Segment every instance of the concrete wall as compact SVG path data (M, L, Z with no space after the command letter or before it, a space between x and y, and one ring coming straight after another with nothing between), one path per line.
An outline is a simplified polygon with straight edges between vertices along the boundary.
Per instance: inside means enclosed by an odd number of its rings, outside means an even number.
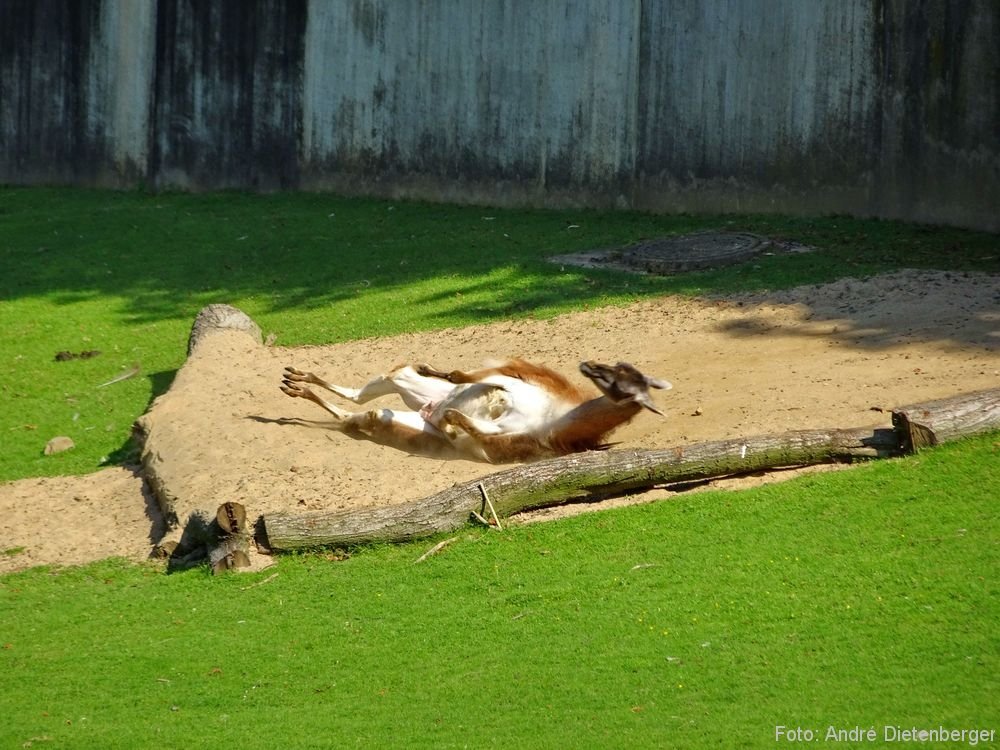
M870 3L851 0L818 0L781 2L722 0L715 2L660 3L652 6L644 22L640 158L636 177L649 207L739 211L798 210L827 212L864 209L871 194L877 135L878 61L873 53L877 22Z
M881 124L878 157L880 165L876 195L878 210L880 214L1000 230L1000 3L995 0L954 0L938 2L908 2L886 3L881 40L875 52L883 62L879 120Z
M131 184L147 173L151 84L153 75L154 5L144 3L104 2L97 0L5 0L0 3L0 181L11 183Z
M298 159L303 103L302 69L307 15L306 0L233 0L206 2L195 0L158 0L152 141L151 182L159 186L190 188L293 188L298 186ZM103 0L127 4L144 0Z
M357 190L390 187L397 191L455 199L472 196L484 201L544 201L549 190L594 197L629 181L635 161L635 103L638 82L634 40L638 27L638 3L579 0L468 3L464 0L444 0L428 3L400 3L393 0L363 0L331 6L319 1L312 4L306 40L303 159L309 186L354 186Z
M58 183L186 188L316 189L498 204L621 206L661 211L847 212L1000 230L1000 3L989 0L424 0L0 0L0 182L23 184Z

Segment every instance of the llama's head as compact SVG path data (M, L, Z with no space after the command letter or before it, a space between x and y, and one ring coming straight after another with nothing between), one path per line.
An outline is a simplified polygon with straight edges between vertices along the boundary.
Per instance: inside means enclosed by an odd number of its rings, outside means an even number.
M649 389L672 389L672 384L667 381L645 376L630 363L620 362L613 366L587 361L580 364L580 372L588 377L605 396L617 403L633 402L664 417L663 412L656 407L651 398Z

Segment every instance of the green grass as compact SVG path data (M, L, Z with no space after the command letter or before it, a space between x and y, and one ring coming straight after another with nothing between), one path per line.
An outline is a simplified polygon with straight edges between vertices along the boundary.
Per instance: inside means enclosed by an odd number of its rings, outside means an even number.
M280 558L274 571L212 578L204 567L167 577L160 566L108 561L74 569L36 569L0 577L0 747L772 747L777 725L818 730L871 726L997 728L1000 663L998 620L1000 433L893 460L745 492L684 495L673 501L497 532L463 530L461 540L418 566L412 562L433 543L363 548L341 563L316 554ZM284 345L319 343L619 304L650 295L765 290L908 267L1000 272L996 235L841 218L669 217L622 213L518 211L351 200L327 195L173 195L0 188L0 479L80 472L130 458L129 427L182 365L190 322L203 304L225 301L243 308ZM563 269L545 262L547 255L709 228L750 230L817 246L816 254L768 258L724 271L657 279ZM76 450L44 458L43 442L56 433L74 437ZM94 387L138 361L144 375L102 390ZM54 362L56 351L102 350L94 359Z
M1 746L10 748L43 736L39 746L93 748L178 747L771 747L776 725L825 730L829 726L997 727L1000 722L1000 639L996 626L1000 612L1000 535L995 490L1000 484L1000 454L994 434L908 458L741 492L686 495L672 501L497 532L471 530L437 556L414 566L413 562L431 543L362 549L342 563L314 555L281 558L273 572L212 578L204 568L167 577L157 568L108 562L75 569L29 571L0 578Z
M909 266L1000 272L1000 251L995 235L844 218L702 217L580 211L527 211L397 203L312 194L147 194L58 189L0 188L0 398L0 481L29 476L80 473L134 458L130 427L152 398L166 390L185 357L186 339L196 312L208 302L226 302L244 309L283 345L314 344L530 316L545 317L580 307L625 303L647 295L776 289ZM660 279L561 268L544 261L549 255L581 249L618 246L650 237L711 228L752 230L817 246L819 253L770 258L732 269ZM50 457L41 453L48 438L64 434L75 440L76 449ZM101 390L96 387L138 363L144 375ZM101 350L101 357L54 362L56 352Z

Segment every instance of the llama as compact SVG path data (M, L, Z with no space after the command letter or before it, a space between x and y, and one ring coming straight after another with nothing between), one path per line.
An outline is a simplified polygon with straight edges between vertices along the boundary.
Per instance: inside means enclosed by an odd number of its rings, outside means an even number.
M588 361L580 364L580 370L603 394L592 398L556 371L517 358L495 366L473 371L442 372L424 364L400 366L358 388L333 385L311 373L286 366L281 390L288 396L312 401L336 417L335 427L347 433L360 433L376 441L414 453L457 456L497 463L523 461L607 447L604 439L616 428L630 421L644 408L663 416L650 397L649 389L671 389L671 383L646 376L630 364L621 362L613 366ZM344 411L307 387L311 383L359 405L383 395L399 395L409 410L376 409L360 412Z

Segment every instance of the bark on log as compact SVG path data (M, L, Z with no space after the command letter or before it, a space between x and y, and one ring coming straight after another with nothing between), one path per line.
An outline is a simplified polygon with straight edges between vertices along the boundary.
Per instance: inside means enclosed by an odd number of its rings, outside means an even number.
M929 431L933 444L1000 427L1000 389L906 407L893 413L894 429L805 430L734 440L717 441L659 450L591 452L560 457L497 472L470 482L462 483L425 498L398 505L335 512L271 513L261 518L267 546L277 551L326 546L341 546L376 541L405 541L456 529L467 523L473 511L483 514L486 493L500 515L571 502L591 501L669 484L750 473L768 469L901 455L914 449L913 432Z
M257 323L239 309L226 304L210 304L200 310L193 323L188 342L188 357L192 353L206 335L212 331L219 330L237 330L245 332L253 338L258 344L262 343L262 333Z

